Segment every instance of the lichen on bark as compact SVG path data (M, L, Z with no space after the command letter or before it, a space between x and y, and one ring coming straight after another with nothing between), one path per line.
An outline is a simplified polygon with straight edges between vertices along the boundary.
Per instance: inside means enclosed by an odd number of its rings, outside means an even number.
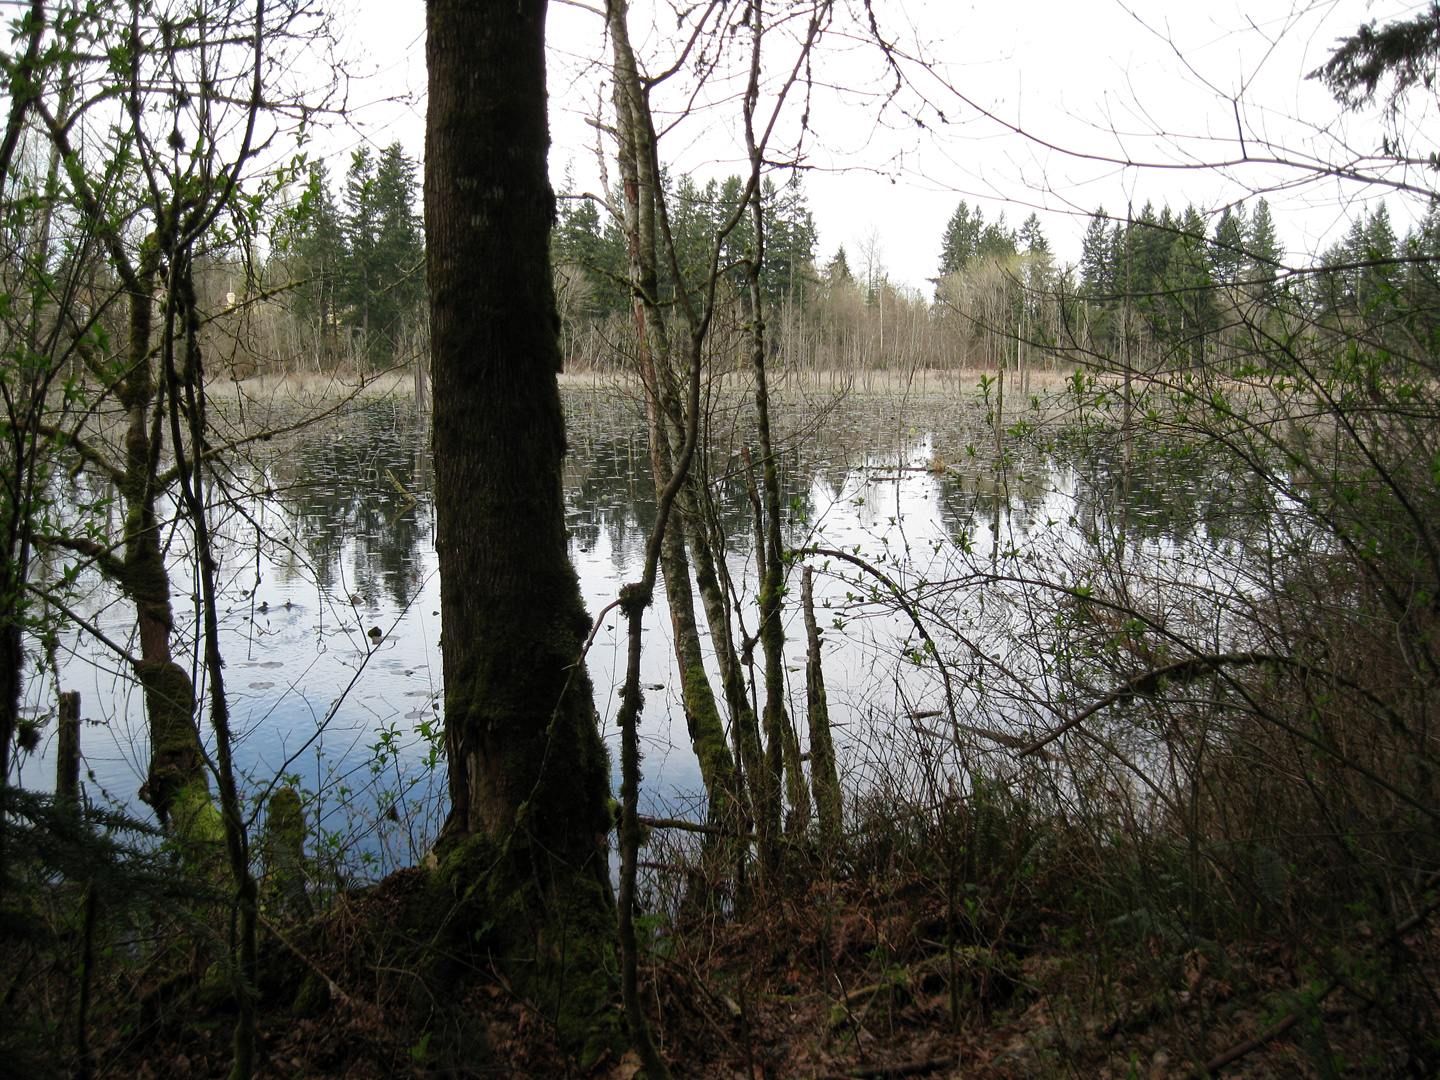
M141 799L153 807L163 823L169 821L173 804L187 791L203 792L207 800L209 791L203 751L194 719L195 701L192 681L186 671L173 661L166 659L142 660L135 667L135 673L144 691L151 736L151 760L147 779L141 790Z
M306 860L304 850L307 828L303 804L299 795L293 788L286 786L274 791L268 802L265 828L260 845L264 873L260 888L262 902L273 911L298 917L309 917L312 909L306 887Z

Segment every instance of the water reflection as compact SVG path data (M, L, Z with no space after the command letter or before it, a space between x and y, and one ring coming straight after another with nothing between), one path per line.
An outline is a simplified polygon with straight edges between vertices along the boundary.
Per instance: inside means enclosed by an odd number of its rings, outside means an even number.
M400 402L382 399L365 405L349 423L299 438L291 453L276 458L268 476L286 515L289 534L303 550L321 591L334 591L342 580L368 605L377 605L383 591L389 603L404 609L416 597L424 574L425 552L433 548L433 515L429 498L428 433L415 426L412 408Z
M438 586L427 438L407 401L376 400L275 442L235 468L230 488L211 495L224 510L220 529L228 690L239 737L237 755L255 793L280 774L319 798L320 825L374 859L374 869L419 857L443 815L443 773L435 754L441 714ZM809 397L793 393L776 410L787 545L852 549L909 582L958 580L1006 552L1059 565L1097 538L1125 531L1133 544L1167 545L1245 538L1247 518L1237 508L1261 499L1237 480L1203 469L1187 451L1149 453L1126 473L1120 446L1033 439L997 457L983 410L967 397L872 395ZM599 611L638 573L654 511L646 424L638 398L614 389L566 389L570 451L563 482L573 556L590 611ZM865 604L870 585L833 566L816 580L833 717L841 746L863 747L875 714L900 715L933 707L937 691L931 673L902 661L916 631L899 613ZM75 637L76 652L61 664L61 686L82 690L85 715L108 725L86 736L95 784L125 802L140 783L144 725L139 697L96 645ZM700 790L699 772L687 745L662 596L649 617L642 678L649 687L644 724L647 794L653 805L672 804ZM714 402L705 455L731 575L741 589L754 589L753 533L745 463L751 402L739 393ZM602 724L611 738L625 642L611 619L588 656ZM1023 633L1013 601L978 591L965 631L999 649ZM124 640L134 616L96 581L88 611L107 633ZM796 611L788 612L786 654L793 699L803 717L805 647ZM179 641L193 647L193 613L180 612ZM192 593L183 562L176 560L176 596ZM29 784L48 767L43 756L26 764ZM36 709L46 684L32 678ZM979 710L978 689L963 704Z

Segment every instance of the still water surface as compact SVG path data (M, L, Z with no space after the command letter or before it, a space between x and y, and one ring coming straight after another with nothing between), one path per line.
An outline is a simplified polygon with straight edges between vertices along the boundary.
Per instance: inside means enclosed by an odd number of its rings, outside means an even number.
M316 798L316 815L333 845L364 851L373 871L410 862L423 852L443 816L444 771L433 750L441 716L439 607L427 439L407 399L377 400L300 433L239 470L219 533L225 585L222 630L236 754L254 797L282 776ZM1114 512L1118 471L1103 453L1077 464L1036 442L1010 456L997 483L992 432L972 393L848 395L791 392L778 406L789 545L842 548L887 565L896 578L939 580L1005 552L1031 551L1034 564L1080 553ZM572 555L590 612L605 609L624 583L637 579L653 511L645 421L638 399L619 388L567 388L565 395L571 447L564 486ZM934 676L897 658L918 643L912 625L897 612L867 604L849 566L845 575L819 573L816 584L831 709L843 760L855 760L875 717L937 708ZM105 649L69 630L58 653L59 688L81 690L89 794L145 811L135 800L148 755L141 696ZM643 665L646 803L649 809L693 813L701 784L680 707L667 611L659 604L648 615ZM1126 511L1130 531L1160 561L1183 548L1215 548L1226 493L1180 472L1132 484ZM740 395L718 400L710 425L709 462L735 582L746 596L754 595L753 529L740 460L751 404ZM614 720L624 665L622 626L607 616L588 659L605 736L619 750ZM133 613L97 580L82 611L118 642L133 637ZM793 706L803 719L804 630L793 606L788 613L786 655ZM974 633L999 642L1017 616L1013 597L986 610L978 591ZM194 643L185 559L176 557L177 658ZM22 783L41 788L50 784L49 740L22 764ZM50 714L55 679L31 678L28 709L37 717ZM1017 713L1008 719L1023 727L1046 719ZM741 621L753 634L755 613L742 605ZM178 553L186 540L179 529L170 541Z

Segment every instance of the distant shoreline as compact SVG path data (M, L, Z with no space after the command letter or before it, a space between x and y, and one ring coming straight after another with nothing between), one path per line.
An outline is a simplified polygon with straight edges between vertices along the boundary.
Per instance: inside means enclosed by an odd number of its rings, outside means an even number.
M413 370L407 367L368 375L362 380L350 372L265 374L238 380L215 377L209 384L209 400L220 407L291 406L307 400L314 403L339 401L347 397L364 402L388 397L413 399L416 390ZM778 392L817 390L829 392L920 394L971 393L978 391L982 377L996 379L995 369L964 368L960 369L872 370L812 370L783 372L773 376L772 387ZM561 388L638 389L638 378L623 371L568 371L557 376ZM1070 377L1070 371L1033 369L1028 372L1030 391L1061 388ZM749 371L720 375L718 382L726 390L744 390L752 384ZM1014 394L1016 371L1006 371L1006 394Z
M909 371L890 369L863 369L858 371L835 369L811 369L771 374L772 385L778 388L845 390L857 392L937 392L972 391L978 389L982 376L994 379L996 374L993 368L925 369ZM563 373L558 377L561 387L631 386L639 383L635 376L623 372L577 371ZM1031 369L1028 373L1032 389L1060 387L1070 378L1071 370L1051 370ZM725 388L743 388L750 385L750 374L748 370L721 376ZM1006 372L1007 391L1012 385L1017 373L1013 369Z

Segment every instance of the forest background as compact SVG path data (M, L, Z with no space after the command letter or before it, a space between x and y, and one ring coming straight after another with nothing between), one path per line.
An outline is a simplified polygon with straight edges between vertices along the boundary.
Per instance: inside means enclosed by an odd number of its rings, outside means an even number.
M417 167L398 143L327 166L302 151L313 117L344 109L304 87L326 14L305 4L178 8L133 4L126 17L34 1L14 23L0 169L7 185L6 450L0 720L8 1053L32 1072L266 1072L282 1053L296 1070L531 1070L840 1069L857 1076L955 1069L962 1054L997 1071L1220 1071L1250 1055L1293 1075L1432 1071L1436 1060L1434 644L1437 585L1434 157L1424 137L1440 40L1440 7L1349 36L1314 74L1342 113L1376 109L1384 136L1337 161L1265 143L1269 166L1386 193L1406 207L1404 230L1376 198L1328 245L1300 259L1284 251L1268 195L1090 213L1077 264L1057 261L1037 213L1014 226L963 199L934 241L935 279L924 291L890 283L878 242L820 253L803 177L810 59L844 5L710 5L684 15L678 60L649 76L630 50L626 4L606 4L615 184L562 192L552 229L541 122L523 133L531 187L481 231L431 159L427 215L509 255L482 264L484 307L424 244L415 207ZM645 404L656 512L642 578L614 598L634 650L621 709L623 789L611 808L578 654L590 628L563 569L546 583L555 604L507 604L543 663L507 663L492 631L466 635L456 598L490 579L474 573L445 597L448 650L476 648L484 675L446 687L446 723L428 734L456 805L428 860L372 888L315 874L305 794L278 775L251 787L233 766L215 524L242 503L234 469L256 448L344 408L380 374L401 372L416 416L434 406L438 482L470 467L502 493L435 504L490 537L509 472L537 468L521 495L547 524L495 577L564 562L557 369L629 385ZM941 579L887 556L792 543L768 401L788 382L848 390L929 373L973 392L996 515L1034 456L1104 460L1108 492L1076 551L948 545ZM944 706L894 717L906 737L867 769L888 784L841 788L813 611L804 693L786 694L780 612L809 596L809 574L850 575L851 599L913 625L892 661L920 671ZM22 716L22 693L55 677L62 632L96 639L144 700L150 759L141 794L159 825L94 800L80 778L75 701ZM638 819L638 643L661 573L707 806L702 821ZM1209 563L1154 557L1129 514L1164 469L1223 478L1234 518ZM744 168L713 180L666 167L660 133L675 129L652 93L680 69L706 106L737 108ZM910 93L923 71L863 4L839 38L864 42L896 86L870 102L923 129L940 108ZM745 596L725 581L725 524L709 500L726 485L744 489L761 587ZM523 428L531 453L476 453L452 426L460 391L478 393L468 420ZM261 376L329 382L331 398L258 414L244 384ZM501 47L477 73L539 115L538 72ZM135 633L116 641L75 610L96 577L134 612ZM11 785L12 765L53 725L60 750L54 791ZM730 392L749 435L733 455L701 441L709 403ZM519 377L454 358L457 311ZM975 643L982 611L1022 611L999 650ZM309 1021L331 1009L362 1036L341 1047ZM504 42L502 15L468 13L479 42ZM538 64L537 3L515 7ZM528 303L526 345L512 350L506 320ZM618 896L607 858L615 823Z

